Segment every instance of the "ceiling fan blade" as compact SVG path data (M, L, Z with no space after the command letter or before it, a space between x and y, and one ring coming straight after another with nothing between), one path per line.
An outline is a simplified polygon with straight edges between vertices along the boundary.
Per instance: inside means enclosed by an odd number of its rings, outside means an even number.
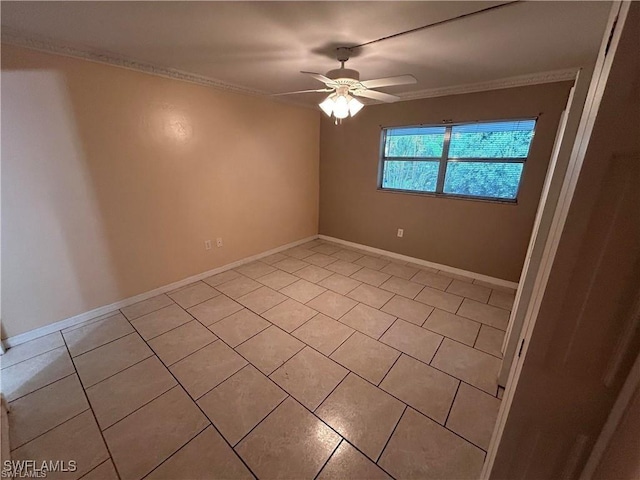
M333 84L334 82L333 80L321 74L313 72L301 71L300 73L308 75L326 84Z
M351 93L356 96L364 97L380 101L387 103L392 103L401 100L401 98L397 96L373 90L357 90Z
M360 82L360 83L367 88L378 88L387 86L391 86L413 84L417 83L417 79L412 75L409 74L405 75L368 80Z
M327 89L316 89L297 91L281 93L273 94L270 96L283 96L297 94L305 93L320 92L331 92L334 90L330 88L325 88Z

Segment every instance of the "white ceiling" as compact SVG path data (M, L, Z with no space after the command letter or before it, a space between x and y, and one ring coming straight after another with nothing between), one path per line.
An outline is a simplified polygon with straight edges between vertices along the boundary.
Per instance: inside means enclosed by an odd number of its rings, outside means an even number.
M2 34L9 32L24 37L52 40L58 44L89 52L103 52L161 67L168 67L248 89L271 93L323 87L320 83L301 74L300 70L323 72L340 66L333 58L335 46L359 44L398 32L450 18L504 2L264 2L1 2ZM488 82L512 77L590 65L595 60L610 6L610 2L523 2L358 49L346 66L359 70L363 79L411 73L419 80L416 85L380 89L392 94ZM316 103L323 94L306 94L295 97L301 102Z

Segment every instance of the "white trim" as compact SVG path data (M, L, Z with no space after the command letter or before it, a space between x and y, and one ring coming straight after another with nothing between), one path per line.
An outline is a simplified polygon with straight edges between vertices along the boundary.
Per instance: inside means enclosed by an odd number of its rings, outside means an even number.
M20 32L7 28L3 28L1 39L3 43L59 55L83 59L89 61L106 64L159 76L208 86L223 90L255 96L268 96L266 92L228 83L215 79L187 72L177 69L155 65L150 63L125 57L108 51L91 49L81 46L73 46L48 38L32 36L28 36Z
M612 5L591 80L588 93L583 106L578 129L571 149L569 162L555 209L552 222L535 281L531 298L528 303L520 338L523 343L522 351L512 365L496 423L487 452L480 478L485 480L490 478L522 371L527 356L531 338L536 325L538 316L559 244L564 232L564 228L582 166L608 79L612 64L630 6L630 0L615 1ZM609 52L605 51L609 44Z
M446 265L433 262L392 252L361 244L360 244L321 234L319 238L325 240L348 246L370 252L405 261L432 268L445 272L468 277L499 286L517 289L518 285L516 282L509 281L453 267Z
M571 125L568 130L573 132L573 125L579 123L579 115L569 115L575 98L577 84L582 91L582 85L586 80L583 73L579 72L572 88L564 111L562 112L550 161L538 207L520 280L520 287L516 294L507 329L502 345L503 359L498 380L498 385L506 386L510 370L514 360L520 338L523 323L531 296L544 247L549 231L554 209L562 184L559 180L564 170L564 161L559 159L562 154L562 159L569 158L563 151L564 139L571 116Z
M534 73L470 84L427 89L395 94L401 97L402 101L445 96L474 93L486 91L527 86L573 80L575 80L578 70L577 68Z
M172 68L157 65L143 61L129 58L109 51L90 49L83 46L66 44L54 39L29 35L13 29L3 28L1 39L3 43L65 56L72 57L138 71L154 75L208 86L227 91L255 96L268 97L275 101L303 107L317 109L316 105L312 105L290 98L275 97L268 92L229 83L216 79ZM533 73L469 84L433 88L395 94L404 101L480 92L572 80L576 78L577 68ZM383 103L371 100L366 103L372 105Z
M199 274L194 275L170 284L109 304L33 330L7 338L3 342L5 347L9 348L29 341L76 325L110 313L160 294L172 291L189 284L253 261L257 260L311 241L318 238L317 234L303 239L251 256Z

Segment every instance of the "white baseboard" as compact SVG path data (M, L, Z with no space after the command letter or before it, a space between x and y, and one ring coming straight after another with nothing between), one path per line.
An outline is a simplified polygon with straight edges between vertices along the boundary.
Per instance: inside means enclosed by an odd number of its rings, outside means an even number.
M302 244L317 239L318 235L308 237L234 262L181 280L132 297L127 298L74 316L24 333L9 337L3 341L4 347L9 348L49 334L105 315L163 293L171 291L208 277L239 266Z
M128 306L145 300L154 296L171 291L208 277L259 259L302 244L318 238L347 246L428 267L443 271L476 279L495 285L517 289L517 283L489 276L396 253L324 235L314 235L273 249L272 249L181 280L132 297L127 298L74 316L3 340L4 347L9 348L29 341L111 313Z
M405 261L411 262L415 264L430 267L441 271L464 276L479 280L499 286L517 289L518 283L497 278L478 273L468 271L446 265L436 263L417 258L404 255L356 243L325 235L318 235L318 238L370 252Z

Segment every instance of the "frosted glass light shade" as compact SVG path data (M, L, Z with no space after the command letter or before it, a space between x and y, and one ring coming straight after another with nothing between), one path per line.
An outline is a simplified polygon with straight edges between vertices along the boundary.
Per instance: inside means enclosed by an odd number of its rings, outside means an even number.
M351 99L348 104L349 110L351 117L355 116L363 107L364 106L360 101L355 98L351 98Z
M330 95L323 102L319 104L319 106L329 117L332 115L334 107L334 102Z
M333 115L339 119L343 119L349 116L349 108L348 101L346 97L341 95L336 98L334 102Z
M326 99L318 105L326 115L330 117L333 116L338 119L343 119L349 116L355 116L364 106L360 101L350 95L340 94L334 93L326 98Z

